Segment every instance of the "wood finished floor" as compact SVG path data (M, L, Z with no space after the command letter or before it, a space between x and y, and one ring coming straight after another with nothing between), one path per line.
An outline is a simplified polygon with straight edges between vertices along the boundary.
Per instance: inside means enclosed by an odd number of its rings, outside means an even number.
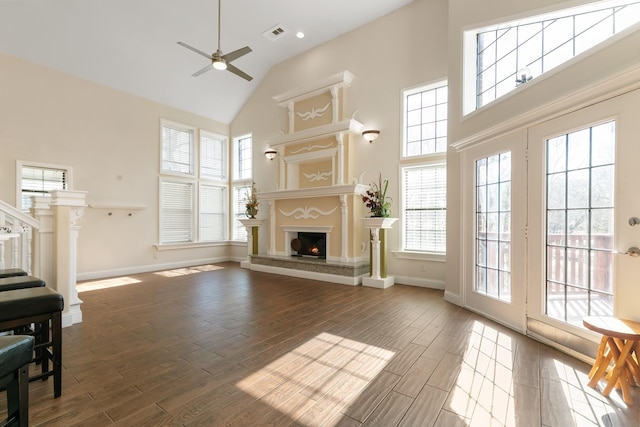
M445 301L441 291L398 285L385 290L340 285L248 271L232 262L81 284L84 322L63 330L63 394L58 400L52 397L52 381L30 383L30 426L383 426L519 426L640 426L640 393L633 389L636 406L626 407L615 390L608 399L586 385L590 366ZM7 407L2 393L0 412Z

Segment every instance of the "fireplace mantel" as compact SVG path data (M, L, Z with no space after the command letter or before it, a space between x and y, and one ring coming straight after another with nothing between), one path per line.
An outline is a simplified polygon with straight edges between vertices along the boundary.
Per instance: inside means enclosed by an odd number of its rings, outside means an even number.
M357 184L348 184L346 185L339 185L323 187L297 189L289 190L278 190L270 192L264 192L258 193L258 198L265 201L274 200L313 198L331 196L356 195L361 195L369 189L369 185Z

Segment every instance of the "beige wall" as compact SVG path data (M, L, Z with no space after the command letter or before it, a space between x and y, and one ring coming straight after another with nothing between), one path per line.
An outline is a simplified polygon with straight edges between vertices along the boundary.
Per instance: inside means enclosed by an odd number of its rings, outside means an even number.
M352 176L346 177L345 181L350 182L364 173L364 184L374 181L380 172L391 181L389 192L393 200L393 216L399 215L399 167L401 132L401 90L447 78L447 2L443 0L418 0L408 6L276 66L267 75L231 124L231 131L234 136L253 131L254 151L254 170L258 190L274 191L277 180L277 162L264 159L265 141L278 137L281 130L287 130L287 110L277 106L272 97L299 87L312 85L316 81L347 69L356 76L351 87L346 92L344 117L350 117L357 110L357 119L368 127L382 130L380 136L372 145L360 138L352 143L350 157L354 160ZM389 255L389 274L396 276L396 282L408 281L417 284L443 285L445 263L401 260ZM388 246L391 251L399 248L399 224L389 234ZM425 265L425 272L420 271L420 264ZM261 247L261 252L266 252L266 247ZM261 243L268 239L261 237Z
M229 249L225 247L160 252L155 259L153 245L158 242L158 200L159 132L161 118L227 135L228 126L212 120L174 109L7 56L0 55L0 184L0 199L15 205L16 191L16 160L68 165L73 168L73 189L88 191L88 201L117 201L127 204L144 205L147 209L135 210L130 218L127 210L116 210L109 216L110 210L87 208L79 223L78 276L121 274L130 271L159 268L164 265L226 257Z

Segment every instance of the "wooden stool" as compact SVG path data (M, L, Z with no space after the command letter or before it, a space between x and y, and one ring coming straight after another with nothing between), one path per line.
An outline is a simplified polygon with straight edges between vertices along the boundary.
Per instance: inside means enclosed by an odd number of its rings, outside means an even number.
M31 361L34 347L34 341L33 337L28 336L10 335L12 336L0 336L0 389L6 388L7 394L7 418L3 426L15 426L24 427L28 426L28 365Z
M602 392L603 396L608 396L614 387L621 389L624 402L630 405L634 405L629 386L640 386L640 367L638 358L640 351L640 323L608 316L590 316L583 319L583 324L587 328L603 335L596 356L596 360L589 374L590 381L588 385L595 388L602 377L607 379L607 384ZM612 370L608 369L613 361Z
M14 331L21 328L26 330L29 325L35 324L38 330L34 334L38 342L34 345L36 356L35 361L41 363L41 373L30 377L28 381L45 380L50 376L54 378L54 397L59 397L61 393L62 371L62 347L61 314L64 307L63 296L46 287L34 287L0 292L0 332L9 331ZM48 368L52 362L52 369Z

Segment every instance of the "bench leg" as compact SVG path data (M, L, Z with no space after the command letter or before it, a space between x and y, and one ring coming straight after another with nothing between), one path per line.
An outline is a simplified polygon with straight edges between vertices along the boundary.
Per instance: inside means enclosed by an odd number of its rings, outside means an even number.
M60 397L62 389L62 342L61 319L61 312L55 312L52 317L52 340L54 383L54 398Z
M29 382L28 368L28 364L19 369L15 374L16 378L7 387L7 405L8 425L16 425L20 427L28 427L28 408L29 390L28 386Z

